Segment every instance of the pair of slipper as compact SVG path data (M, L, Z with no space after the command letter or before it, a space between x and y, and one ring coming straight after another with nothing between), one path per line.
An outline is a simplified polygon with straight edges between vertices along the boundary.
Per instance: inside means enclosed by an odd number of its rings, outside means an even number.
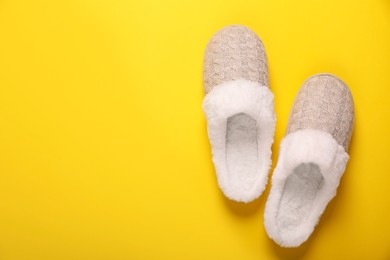
M237 202L249 202L259 197L265 188L271 166L271 147L273 143L276 119L274 108L273 94L269 87L267 59L262 41L254 32L243 26L235 25L223 28L212 37L206 48L204 62L203 80L205 93L203 108L207 121L208 134L212 150L212 158L216 171L218 183L225 196ZM306 241L312 233L327 205L335 195L349 158L347 153L352 132L354 117L353 99L350 90L344 82L331 74L319 74L306 79L296 97L290 113L286 134L281 143L277 165L272 176L272 185L265 209L264 222L267 234L278 244L285 247L296 247Z

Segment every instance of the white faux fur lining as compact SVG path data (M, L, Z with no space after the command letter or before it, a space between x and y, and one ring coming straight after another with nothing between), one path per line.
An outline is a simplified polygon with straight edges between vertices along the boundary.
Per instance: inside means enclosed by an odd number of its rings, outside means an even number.
M283 139L281 144L278 162L273 174L272 181L272 185L265 209L264 222L267 233L275 242L284 247L297 247L307 240L312 233L327 205L335 195L341 178L345 170L349 157L342 146L338 144L331 134L320 130L310 129L303 129L289 134Z
M268 175L271 164L271 148L274 138L275 124L276 118L274 110L273 94L268 87L259 85L259 83L242 79L226 82L214 87L205 97L203 103L203 109L206 115L208 130L208 134L212 150L212 159L215 167L219 185L225 195L230 199L241 202L249 202L260 196L268 180ZM231 118L231 130L228 129L228 123ZM227 133L234 130L236 133ZM230 149L228 155L226 149ZM250 139L252 134L254 139ZM228 145L230 141L233 145Z

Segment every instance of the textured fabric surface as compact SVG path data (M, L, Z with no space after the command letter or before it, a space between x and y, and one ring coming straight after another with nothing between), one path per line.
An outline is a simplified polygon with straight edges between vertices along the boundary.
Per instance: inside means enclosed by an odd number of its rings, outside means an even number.
M268 86L268 73L267 60L263 44L259 37L252 31L245 26L237 25L231 25L223 28L214 34L210 40L206 48L205 53L203 71L203 84L206 94L215 86L227 81L239 79L246 79L252 81L259 82L261 85Z
M207 45L205 52L203 71L203 82L205 93L203 108L207 120L208 134L212 150L212 157L220 188L227 197L238 202L249 202L257 198L263 191L266 185L271 164L271 149L275 128L275 117L273 99L273 95L268 86L268 71L266 56L262 42L254 32L244 26L234 25L223 28L215 33Z
M345 151L348 151L354 120L354 112L353 99L350 90L345 83L333 75L327 74L318 74L306 80L298 92L291 110L288 122L286 135L297 130L309 128L319 129L328 132L335 138L338 143L344 147Z
M265 206L264 217L265 228L268 236L281 246L286 247L296 247L300 245L308 239L312 233L328 204L336 194L341 178L344 173L349 157L345 150L333 137L330 133L321 130L308 128L296 131L284 137L281 143L279 152L278 161L272 177L272 186Z
M212 160L214 164L219 185L225 196L233 200L241 202L249 202L259 197L265 188L268 179L268 175L272 162L271 158L272 152L271 148L274 138L275 125L274 98L270 89L257 82L242 79L225 82L213 88L205 97L203 101L203 109L206 116L207 122L208 135L211 146L212 154Z

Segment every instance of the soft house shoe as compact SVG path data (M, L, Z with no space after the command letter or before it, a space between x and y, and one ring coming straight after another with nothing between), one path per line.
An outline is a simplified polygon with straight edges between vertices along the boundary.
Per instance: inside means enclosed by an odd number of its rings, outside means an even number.
M205 94L203 102L203 110L206 116L208 133L212 151L212 160L215 166L218 183L225 196L232 200L240 202L249 202L260 196L266 185L271 164L271 147L274 139L275 123L275 117L273 95L268 86L268 69L267 60L263 44L259 37L252 31L246 27L238 25L232 25L224 28L214 34L207 46L205 52L203 71L203 82Z
M312 233L327 205L335 195L349 158L348 149L353 127L354 117L353 99L350 90L344 82L331 74L318 74L306 80L296 96L289 118L286 135L281 142L277 165L272 176L272 186L266 204L264 216L265 229L269 237L282 247L297 247L307 240Z

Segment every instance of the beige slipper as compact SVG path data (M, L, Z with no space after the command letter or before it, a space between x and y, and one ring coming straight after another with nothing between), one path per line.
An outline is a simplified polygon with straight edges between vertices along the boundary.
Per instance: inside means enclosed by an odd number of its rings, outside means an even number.
M271 148L273 141L275 126L275 117L273 99L273 95L268 86L268 72L266 55L262 42L254 32L243 26L235 25L223 28L214 35L209 42L205 50L203 79L205 94L203 108L207 121L209 139L211 144L213 160L219 185L225 195L232 200L243 202L248 202L257 198L263 191L268 179L268 174L271 164Z
M349 158L347 153L351 137L354 119L354 111L352 95L347 85L335 76L328 74L318 74L305 81L298 93L292 107L287 128L287 132L281 143L278 162L272 177L272 185L265 209L264 222L267 233L275 242L284 247L295 247L305 242L312 233L327 205L336 194L340 179L344 172Z

